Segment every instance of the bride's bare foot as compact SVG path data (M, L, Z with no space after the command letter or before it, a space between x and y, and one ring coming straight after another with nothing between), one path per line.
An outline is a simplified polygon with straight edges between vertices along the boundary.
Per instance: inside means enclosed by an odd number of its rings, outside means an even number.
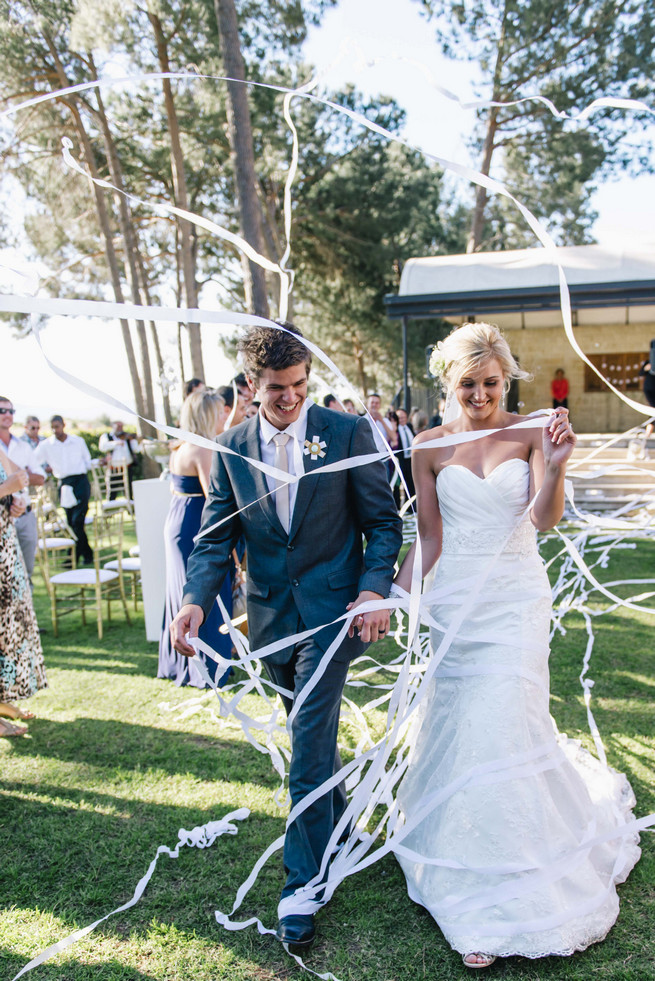
M7 703L0 702L0 717L2 717L26 721L35 718L34 713L28 710L24 710L17 706Z
M494 955L476 952L464 955L463 956L463 962L465 966L475 969L480 969L488 967L498 958Z
M27 735L28 730L24 727L17 726L13 723L0 718L0 738L5 737L15 737Z

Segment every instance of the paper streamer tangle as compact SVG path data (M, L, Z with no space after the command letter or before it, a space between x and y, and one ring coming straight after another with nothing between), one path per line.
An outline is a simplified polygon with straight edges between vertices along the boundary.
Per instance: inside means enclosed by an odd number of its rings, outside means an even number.
M430 652L424 625L434 624L429 609L445 590L421 592L419 543L410 595L367 606L404 610L396 634L400 652L390 663L381 664L369 653L354 661L347 685L374 689L374 698L359 708L346 697L349 715L361 729L354 757L327 784L313 792L292 810L287 823L336 782L345 779L350 792L349 804L326 849L319 877L280 906L279 913L314 911L326 902L340 882L392 852L411 854L401 843L409 832L437 803L433 795L409 821L401 821L394 792L407 767L410 725L438 665L492 571L496 555L486 563L435 652ZM246 679L216 691L220 716L236 719L253 748L268 755L282 782L276 798L282 805L289 752L284 743L285 723L275 699L275 686L262 676L259 658L290 642L290 637L259 651L250 652L247 640L231 625L222 609ZM614 605L643 610L639 602L655 594L642 592L624 601L598 582L592 568L603 563L624 534L640 534L629 521L617 536L606 536L598 561L589 566L584 555L596 548L594 536L613 521L586 517L589 524L572 540L561 533L567 551L552 595L564 598L553 620L553 630L561 630L564 614L576 608L584 616L589 636L581 677L590 726L600 760L605 761L605 752L590 707L592 682L587 676L593 643L592 617L599 614L586 606L589 595L598 590ZM320 80L319 76L298 89L252 82L284 94L284 117L292 134L292 156L284 192L285 251L278 265L257 253L239 236L201 216L161 203L138 202L160 214L182 218L228 241L254 261L280 278L280 316L284 320L293 274L287 266L291 247L291 193L298 163L298 140L290 110L294 98L309 98L351 118L356 123L411 149L417 148L354 111L311 93ZM1 295L0 310L38 314L139 317L189 323L278 326L264 319L241 314L84 301L68 301ZM587 358L573 336L569 290L554 241L537 219L499 182L465 166L421 150L441 167L512 200L558 269L562 315L567 339L578 355L623 402L647 417L651 412L613 387ZM285 837L280 835L259 858L247 880L239 887L231 913L216 912L216 920L230 931L256 925L260 933L273 933L256 916L238 923L232 919L268 858L281 848ZM113 87L149 80L202 77L185 73L154 73L117 80L85 83L25 101L0 114L0 119L40 102L98 87ZM230 820L248 816L243 809L201 829L181 843L206 848L218 834L237 832ZM596 109L608 107L652 112L647 105L632 100L603 99L592 102L577 118L586 120ZM128 406L84 383L47 359L54 371L66 381L124 411L133 412ZM17 978L94 929L104 918L49 948L23 968ZM270 714L267 720L253 719L238 707L243 697L255 691L267 704ZM383 736L376 739L368 727L366 711L387 704L387 725ZM103 188L122 194L107 181L92 178L73 158L71 141L65 139L63 150L66 165ZM224 453L230 451L198 436L147 420L164 432ZM161 852L176 858L180 845L173 851L162 845L131 900L114 913L128 908L140 899ZM388 450L333 465L339 470L389 457ZM305 340L312 353L350 389L342 373L316 346ZM347 628L350 617L344 613L339 634L316 670L321 673ZM655 823L655 814L623 827L619 833L628 835ZM422 444L426 448L488 435L484 433L448 437ZM366 679L374 672L389 675L389 683L371 686ZM463 108L482 108L493 103L464 103L445 89L441 93L458 101ZM543 97L535 96L558 118L569 118ZM339 849L336 842L351 821L354 831ZM279 472L257 460L247 461L273 477ZM518 764L530 767L531 759L498 762L497 769ZM368 830L378 804L386 809L372 830ZM473 770L461 780L482 779L491 774ZM524 426L544 426L548 419L526 419ZM453 785L439 790L440 801L455 790ZM206 655L218 658L205 644L197 643ZM310 971L318 977L335 980L333 974ZM640 531L650 534L651 515ZM204 704L202 699L194 699L193 712ZM638 586L653 585L653 580L639 580ZM410 519L409 537L416 528ZM218 76L216 82L235 81Z

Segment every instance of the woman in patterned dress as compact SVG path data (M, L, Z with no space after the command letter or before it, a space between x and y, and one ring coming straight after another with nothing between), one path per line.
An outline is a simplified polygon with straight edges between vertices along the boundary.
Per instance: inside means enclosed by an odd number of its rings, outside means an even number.
M28 698L38 690L47 686L43 657L37 622L34 612L29 581L12 519L24 510L24 506L14 502L12 496L27 485L27 473L14 465L0 449L0 737L22 736L28 730L8 720L33 718L32 713L10 703Z

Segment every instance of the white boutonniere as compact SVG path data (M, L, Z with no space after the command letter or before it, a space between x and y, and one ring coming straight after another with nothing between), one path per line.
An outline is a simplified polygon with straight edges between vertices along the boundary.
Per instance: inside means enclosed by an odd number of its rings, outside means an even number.
M325 457L326 441L320 440L319 436L315 435L312 440L306 439L304 445L304 455L311 455L311 460L315 460L319 457Z

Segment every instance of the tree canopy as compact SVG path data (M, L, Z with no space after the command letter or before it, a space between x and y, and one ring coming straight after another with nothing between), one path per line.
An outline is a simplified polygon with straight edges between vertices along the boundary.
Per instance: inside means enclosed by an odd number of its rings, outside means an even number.
M625 141L627 127L647 118L646 114L625 116L613 109L598 110L584 128L573 119L566 121L556 120L547 107L530 98L539 95L551 100L559 111L574 116L596 98L609 97L648 100L652 97L655 59L655 0L420 0L445 55L474 63L483 77L479 97L497 104L479 111L475 144L482 173L506 180L511 191L539 217L545 218L562 245L586 242L595 216L588 202L596 181L616 170L645 164L640 154L634 154ZM488 202L487 192L478 186L471 218L468 249L517 247L526 234L505 201ZM529 100L519 105L509 104L522 99Z
M254 243L243 217L243 196L252 192L251 206L262 235L254 247L276 264L286 248L283 214L283 189L291 153L291 133L282 118L282 95L268 88L246 86L254 168L250 191L239 183L239 163L228 88L221 82L192 76L225 74L219 8L232 0L189 0L181 6L162 0L154 7L133 3L109 4L95 0L2 0L0 93L6 104L101 76L105 65L118 59L127 73L190 70L189 78L68 94L16 115L1 157L4 175L20 183L31 205L23 227L34 251L54 273L43 285L60 295L124 299L198 305L200 294L213 283L229 308L256 310L237 250L189 222L162 214L156 206L171 203L209 218ZM408 255L461 249L461 215L449 218L440 199L440 173L419 155L392 144L318 102L296 98L291 107L300 135L299 173L293 189L292 266L296 272L292 314L307 334L338 354L346 372L366 391L369 385L395 390L400 382L397 338L385 320L382 296L397 286L399 270ZM316 22L330 2L243 1L233 8L238 17L238 38L246 79L296 87L312 76L299 51L309 23ZM123 330L139 411L152 412L154 361L158 378L167 370L156 350L157 326L125 322ZM331 97L397 133L404 115L390 99L364 100L352 89ZM130 197L96 188L60 167L61 137L73 137L75 155L89 172L129 193ZM180 332L180 377L188 370L202 375L202 351L192 329ZM276 277L267 274L263 283L274 316L279 296ZM424 375L423 343L416 343L411 362L419 382ZM182 354L189 339L191 356Z
M220 297L226 309L279 313L279 278L248 261L230 242L164 209L164 205L190 211L241 236L274 267L285 253L284 186L291 158L292 135L282 116L283 94L258 82L298 89L313 75L301 51L309 23L316 23L334 0L172 0L116 2L93 0L0 0L0 95L5 105L112 74L183 73L181 79L160 78L69 93L15 114L3 131L1 176L19 183L29 204L21 232L50 271L42 288L59 295L197 307L203 296ZM441 172L422 157L317 101L295 97L290 108L300 140L298 175L292 189L291 268L295 276L291 315L309 336L332 354L364 394L373 387L393 394L400 385L400 336L384 317L383 294L396 290L404 261L410 256L463 251L468 224L473 248L526 245L525 229L504 200L490 204L479 191L471 220L462 206L444 199ZM654 0L637 3L500 0L423 0L445 52L478 60L491 98L504 103L539 91L567 111L602 93L643 98L650 93ZM632 160L621 141L623 127L613 111L602 111L589 129L556 120L545 108L533 103L494 107L480 114L481 170L499 172L515 192L567 245L587 240L593 217L587 201L595 178ZM204 375L199 324L178 329L178 365L165 364L156 324L125 320L120 322L138 411L152 418L158 381L170 421L166 376ZM389 98L366 99L353 88L327 96L398 135L403 129L403 111ZM73 139L73 153L91 176L110 182L116 192L90 183L61 167L61 137ZM424 382L426 328L411 331L410 372L416 385ZM229 86L215 77L227 74L244 81ZM13 232L6 217L0 233L9 242Z

